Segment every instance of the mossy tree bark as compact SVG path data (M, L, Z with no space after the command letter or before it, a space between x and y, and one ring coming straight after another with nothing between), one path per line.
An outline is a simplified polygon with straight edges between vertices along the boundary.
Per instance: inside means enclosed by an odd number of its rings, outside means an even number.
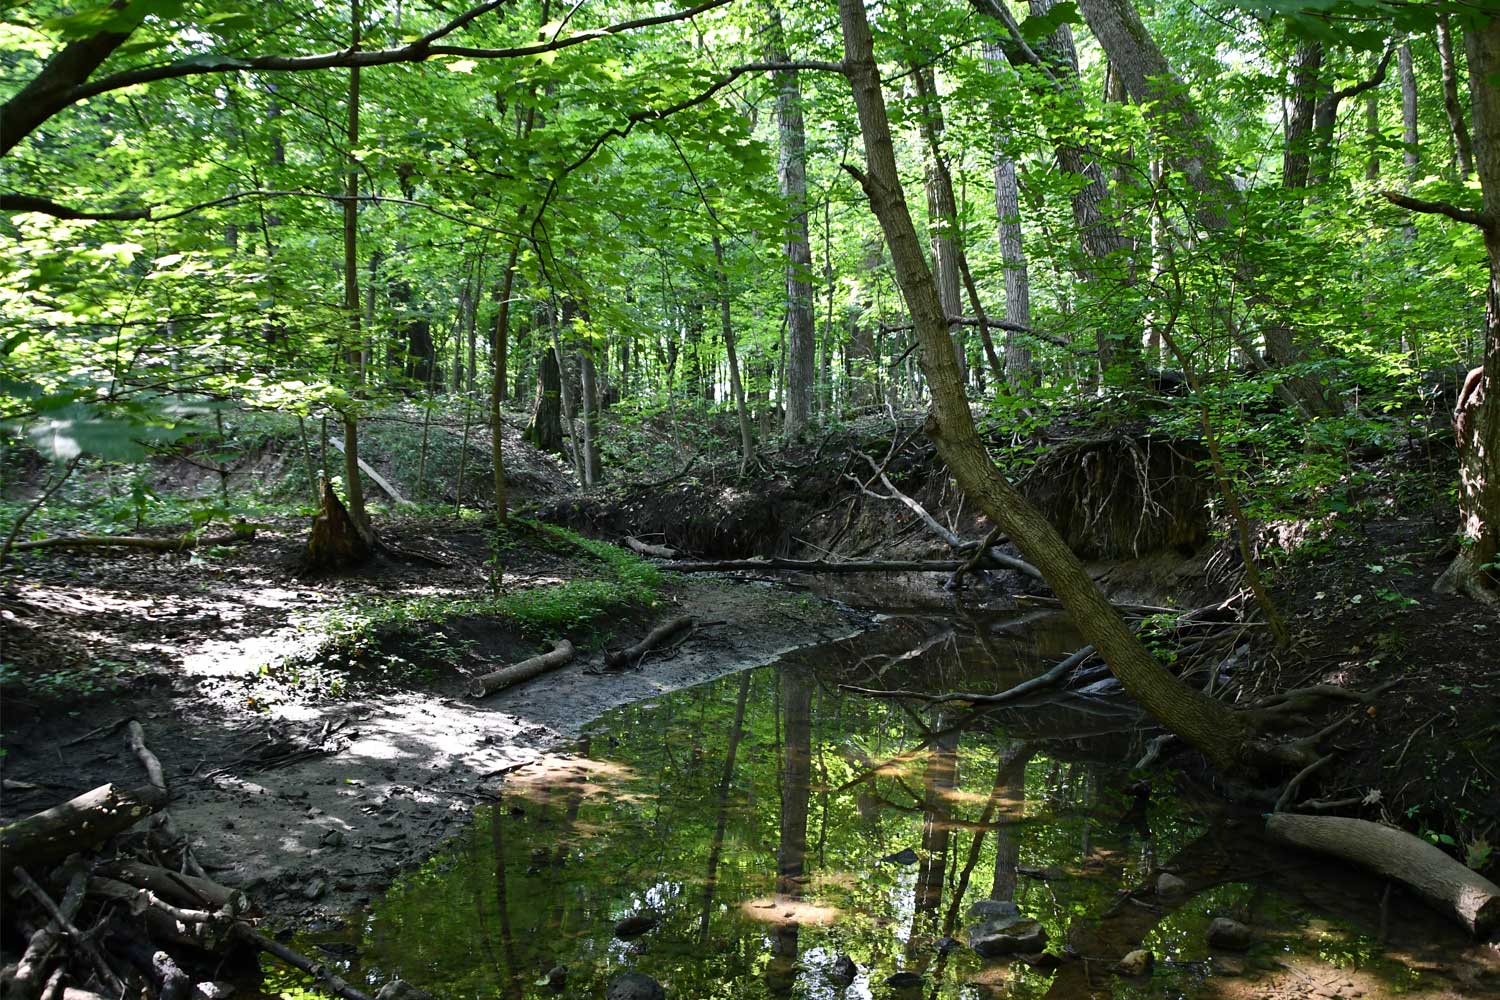
M999 472L979 436L961 384L946 320L901 188L891 133L863 0L840 0L846 71L852 85L869 171L858 176L890 247L897 280L910 311L921 348L921 360L933 398L926 429L963 492L1014 540L1026 558L1040 569L1086 639L1093 644L1130 695L1159 720L1223 768L1238 762L1246 753L1251 729L1233 710L1178 681L1151 656L1049 522Z

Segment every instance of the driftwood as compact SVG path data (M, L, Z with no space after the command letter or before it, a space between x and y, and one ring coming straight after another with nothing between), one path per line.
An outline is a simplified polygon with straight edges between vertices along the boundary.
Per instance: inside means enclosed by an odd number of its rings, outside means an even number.
M128 745L146 771L150 783L164 794L168 791L162 768L159 760L146 744L143 727L137 720L131 720L128 724Z
M670 560L677 557L677 550L663 545L656 545L647 543L633 536L626 535L623 540L625 545L633 551L643 556Z
M1500 925L1500 887L1458 862L1433 845L1404 831L1355 818L1277 813L1267 818L1266 832L1272 839L1294 846L1339 857L1410 887L1433 905L1451 915L1476 936L1481 938Z
M14 543L9 551L29 551L50 548L77 548L81 549L109 547L131 548L161 552L181 552L204 546L229 545L254 541L255 526L247 525L228 534L205 536L189 533L175 536L77 535L56 536Z
M695 620L689 616L682 616L667 621L653 629L639 642L624 649L605 652L605 665L611 669L619 669L637 665L646 654L663 644L680 632L691 628Z
M985 694L962 692L953 692L935 695L917 691L873 689L841 684L840 689L872 697L905 698L933 703L952 702L965 702L973 704L994 705L1012 701L1038 690L1054 686L1062 682L1066 675L1086 661L1095 651L1093 646L1085 646L1040 675L1017 684L1003 692Z
M473 679L469 682L468 691L471 697L479 698L487 696L505 688L533 678L547 671L563 665L572 660L576 652L572 643L566 639L555 641L554 650L507 666Z
M161 808L168 796L160 789L150 784L132 789L109 783L86 792L68 801L0 828L0 855L4 855L7 870L18 865L33 867L55 864L74 852L94 846L134 825L137 821Z
M107 984L116 995L124 995L124 986L102 955L92 937L86 936L73 924L71 919L32 878L21 865L12 870L15 878L39 903L70 941L88 957L103 982Z
M121 882L142 889L148 890L160 897L184 906L217 910L228 909L230 913L239 914L248 911L248 899L243 891L224 886L209 879L184 874L138 861L124 861L107 868L109 875Z
M757 559L708 561L686 561L667 563L662 568L672 571L686 573L744 571L796 571L818 573L910 572L936 572L951 573L964 565L964 561L950 560L863 560L837 561L773 558Z

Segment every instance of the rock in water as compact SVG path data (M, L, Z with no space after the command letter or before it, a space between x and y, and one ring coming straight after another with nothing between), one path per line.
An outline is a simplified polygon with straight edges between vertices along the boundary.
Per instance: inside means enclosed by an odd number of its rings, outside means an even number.
M1120 975L1128 977L1136 977L1149 975L1154 965L1154 956L1152 952L1142 949L1138 949L1127 954L1115 967L1115 971Z
M636 972L625 972L611 980L606 991L606 1000L665 1000L665 992L661 984L652 977Z
M614 926L614 936L623 939L628 939L640 936L655 928L659 922L657 917L648 913L636 913L621 920Z
M1018 907L1014 902L1001 900L983 899L972 904L968 911L968 918L976 920L987 921L1018 917L1019 913Z
M1021 961L1033 968L1046 972L1055 971L1062 963L1062 958L1050 952L1043 952L1035 955L1020 955Z
M1156 895L1164 897L1174 897L1187 892L1187 884L1183 879L1169 872L1163 872L1158 877L1156 884Z
M555 991L560 991L565 988L568 974L568 970L566 966L562 965L556 965L545 974L545 983L544 984Z
M963 947L962 942L952 937L944 937L935 942L935 947L939 955L945 956L949 954L953 951Z
M923 976L909 971L901 971L892 975L885 980L885 984L895 989L908 989L921 986L923 982Z
M915 864L920 860L919 856L914 849L909 847L900 851L884 857L880 860L884 863L907 865Z
M1220 917L1211 922L1206 933L1207 942L1211 947L1232 950L1245 950L1251 945L1252 933L1249 927L1232 919Z
M376 1000L436 1000L432 995L398 978L381 987L376 996Z
M857 965L848 955L840 955L834 963L826 978L832 984L839 987L846 987L853 983L857 975L858 969Z
M1021 953L1031 953L1043 950L1047 942L1047 933L1040 923L1032 919L1020 917L1010 917L993 920L970 928L968 932L969 946L980 955L986 957L996 957Z

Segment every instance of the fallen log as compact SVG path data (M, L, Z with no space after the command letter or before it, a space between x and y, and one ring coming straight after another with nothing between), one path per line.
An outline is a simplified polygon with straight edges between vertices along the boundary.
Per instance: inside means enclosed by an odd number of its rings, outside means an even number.
M677 634L693 626L695 620L690 616L681 616L667 621L653 629L639 642L624 649L605 652L605 665L611 669L620 669L637 665L642 657L654 649L660 646Z
M162 767L159 760L146 744L143 727L137 720L131 720L128 724L128 745L145 770L151 784L165 796L168 791Z
M773 558L759 559L704 561L683 561L667 563L661 568L672 571L686 573L709 572L751 571L833 573L896 572L934 572L951 573L964 565L962 560L863 560L837 561Z
M220 915L204 909L188 909L174 905L148 889L136 887L113 879L96 876L88 880L88 891L90 895L129 904L131 914L138 916L150 910L155 910L184 925L206 924L215 920Z
M1500 924L1500 888L1428 842L1398 829L1355 818L1276 813L1267 817L1266 832L1273 839L1293 846L1338 857L1410 887L1430 903L1454 917L1474 935L1482 938Z
M0 855L5 856L7 872L16 866L42 867L57 863L72 853L92 847L125 830L165 805L168 796L160 789L150 784L130 789L109 782L68 801L0 828Z
M1060 684L1067 673L1085 662L1095 651L1093 646L1085 646L1040 675L1017 684L1001 692L987 694L963 692L952 692L936 695L916 691L875 689L843 684L839 685L840 689L872 697L905 698L933 703L954 702L965 702L978 705L994 705L1012 701L1038 690Z
M43 889L34 880L22 866L17 866L11 870L15 878L44 909L77 949L82 951L94 967L100 978L118 996L124 996L124 986L99 949L93 937L84 935Z
M507 666L472 679L467 689L471 697L482 698L508 687L530 679L550 670L563 665L572 660L576 652L572 643L565 638L555 642L553 650Z
M228 534L205 536L188 533L176 536L74 535L55 536L14 543L10 551L29 551L50 548L82 548L121 547L163 552L187 551L202 546L231 545L253 541L255 528L247 525L246 530L236 530Z
M671 560L677 557L677 550L663 545L656 545L647 543L633 536L627 535L623 540L627 548L643 556Z

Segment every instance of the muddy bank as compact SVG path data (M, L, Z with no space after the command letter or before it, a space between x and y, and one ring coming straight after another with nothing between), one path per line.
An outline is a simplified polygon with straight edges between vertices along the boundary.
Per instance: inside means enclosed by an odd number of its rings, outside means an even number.
M70 692L65 711L39 686L6 689L3 822L36 812L107 781L136 781L139 767L125 747L122 724L139 718L174 793L169 812L212 877L247 890L266 912L303 919L342 911L382 890L398 871L422 861L485 800L508 771L572 736L606 710L767 662L787 650L856 632L868 619L787 589L710 579L668 582L653 607L631 607L573 630L581 654L570 665L477 702L464 694L468 677L535 651L538 639L517 633L512 623L472 616L406 631L377 657L330 653L319 628L351 598L474 590L473 567L460 565L446 572L383 564L358 577L313 582L290 575L285 561L297 543L292 536L259 551L260 564L208 568L182 559L130 556L89 562L65 557L34 564L41 572L6 595L7 633L49 670L48 686L101 684L100 693ZM681 646L625 672L598 674L605 646L635 642L662 618L684 614L700 624ZM516 586L546 586L566 577L574 555L527 549L511 572ZM62 671L61 663L87 663L94 633L109 637L100 659L133 656L124 676ZM436 637L461 656L424 661L420 649ZM446 551L464 556L460 532L446 535Z

